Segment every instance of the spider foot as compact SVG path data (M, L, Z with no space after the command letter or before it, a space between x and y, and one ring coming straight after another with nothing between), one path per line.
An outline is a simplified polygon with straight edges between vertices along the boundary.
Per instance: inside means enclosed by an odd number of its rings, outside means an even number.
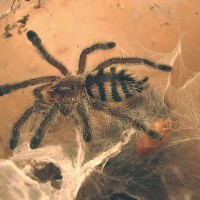
M114 42L107 42L109 43L102 44L102 48L103 50L108 49L114 48L116 45L116 43Z
M168 65L160 65L162 64L158 65L158 69L162 70L163 71L168 72L172 71L172 67Z
M11 138L10 141L10 149L12 150L16 148L17 146L18 140L13 138Z
M9 84L4 85L0 86L0 96L2 96L11 92L11 89Z
M153 131L149 130L147 133L151 138L158 141L162 141L163 137L159 134Z
M91 135L90 131L86 130L85 130L83 134L84 141L86 142L90 142L91 140Z
M31 140L30 145L31 150L32 149L36 149L40 144L41 142L41 138L37 136L34 136Z
M41 43L41 39L38 37L37 33L31 30L27 32L27 36L29 40L33 43L34 46L35 44L35 42L40 43Z

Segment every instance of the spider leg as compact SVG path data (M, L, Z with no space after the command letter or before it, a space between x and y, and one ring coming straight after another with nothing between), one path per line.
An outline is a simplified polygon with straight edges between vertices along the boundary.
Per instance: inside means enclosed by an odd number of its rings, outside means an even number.
M42 91L46 89L50 86L52 85L52 83L48 83L50 84L47 84L37 87L33 90L33 93L36 98L41 101L44 101L44 98L42 94Z
M158 64L152 61L148 60L144 58L135 57L127 58L115 57L117 58L113 58L106 60L98 65L95 69L96 70L102 69L114 64L133 64L142 65L142 64L150 67L154 69L162 70L162 71L166 72L170 72L172 69L172 67L168 65L160 64Z
M54 82L61 79L59 78L61 77L53 76L42 76L44 77L40 77L27 80L13 84L9 84L1 85L0 88L0 96L3 96L4 95L12 92L19 89L24 88L31 86L37 85L38 84L50 82Z
M88 120L86 113L87 113L85 108L83 104L79 104L77 107L77 111L79 115L84 127L83 128L83 137L85 142L89 142L91 139L91 130Z
M111 49L115 47L117 45L113 42L109 42L105 43L97 43L83 50L80 56L79 61L79 69L77 74L82 74L84 72L85 68L87 55L95 51L96 50L100 50L98 49L104 50Z
M162 136L157 133L156 132L149 129L144 125L140 123L136 120L133 119L125 114L119 112L115 109L108 106L104 104L103 106L103 104L99 105L94 103L92 105L94 109L101 110L102 110L107 113L110 114L114 115L115 117L120 118L120 119L128 122L132 124L137 130L142 131L152 138L153 139L159 141L163 140L162 139Z
M68 71L65 66L50 54L46 49L42 43L41 39L40 38L37 34L37 33L31 30L27 32L27 36L28 38L32 43L38 50L41 55L43 58L44 59L50 64L56 68L65 76L68 72Z
M35 134L32 138L30 144L30 148L33 149L37 148L40 144L44 136L45 132L45 130L47 126L52 119L55 114L56 114L57 110L57 108L55 104L53 105L47 109L47 110L41 123L40 124L38 129L37 130Z
M29 107L31 108L28 108L16 123L13 128L12 132L12 136L10 140L10 149L14 150L12 149L16 148L19 138L20 134L20 130L21 128L24 124L29 118L33 112L34 107Z

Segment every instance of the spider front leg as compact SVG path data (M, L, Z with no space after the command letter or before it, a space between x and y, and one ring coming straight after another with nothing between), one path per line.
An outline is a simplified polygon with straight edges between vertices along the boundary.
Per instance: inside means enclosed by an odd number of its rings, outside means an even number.
M0 96L2 96L6 94L8 94L15 91L16 90L24 88L31 86L37 85L43 83L47 83L54 82L60 80L60 77L54 76L42 76L44 77L35 78L23 81L18 83L12 84L5 84L0 86Z
M82 74L84 72L85 68L87 55L97 50L105 50L114 48L117 45L113 42L109 42L105 43L97 43L83 50L80 56L79 61L79 69L77 74Z
M30 107L29 110L28 108L16 123L13 128L12 132L12 136L10 140L10 149L14 150L12 149L16 148L19 138L20 134L20 130L21 128L24 124L30 117L33 112L34 107Z
M39 126L37 130L36 131L35 135L32 138L30 144L30 148L33 149L37 148L40 144L44 136L45 132L45 130L47 126L54 116L58 110L56 104L53 105L46 110L44 117Z
M68 71L65 66L50 54L46 49L42 43L41 39L40 38L37 34L37 33L31 30L27 32L27 36L28 38L32 43L38 50L43 58L50 64L56 68L65 76L68 72Z
M85 108L83 104L79 104L77 107L77 111L80 117L81 122L82 120L83 128L83 137L85 141L85 142L89 142L91 139L91 130L88 119L87 114L86 108Z

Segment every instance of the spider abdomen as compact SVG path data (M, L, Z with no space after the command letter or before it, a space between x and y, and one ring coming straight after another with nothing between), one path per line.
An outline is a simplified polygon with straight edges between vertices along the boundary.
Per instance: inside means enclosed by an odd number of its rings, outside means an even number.
M115 67L108 67L106 68L97 70L89 74L86 78L85 85L88 95L94 99L98 99L102 101L113 102L121 102L121 101L130 97L137 93L141 93L144 88L144 84L148 79L148 77L145 77L141 80L136 79L134 76L127 72L127 70Z

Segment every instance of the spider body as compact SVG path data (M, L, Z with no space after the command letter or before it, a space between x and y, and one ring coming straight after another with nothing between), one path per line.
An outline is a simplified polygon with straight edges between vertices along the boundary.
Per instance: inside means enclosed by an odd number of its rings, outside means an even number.
M124 64L145 65L148 67L166 72L170 72L172 68L168 65L158 64L152 61L142 58L135 57L125 58L118 57L109 59L99 64L93 71L86 75L84 74L87 55L97 50L107 50L115 47L115 42L97 43L83 50L80 56L78 71L76 76L70 74L67 68L47 51L38 35L33 31L27 31L27 37L37 49L43 58L50 64L62 73L63 77L51 76L45 76L31 79L13 84L0 85L0 96L13 92L17 90L31 86L39 85L32 91L36 99L34 105L26 110L17 121L13 127L10 142L10 148L13 149L17 146L20 135L20 129L30 117L34 113L42 113L42 117L41 121L36 128L35 134L30 141L30 147L33 149L38 147L41 143L47 127L52 121L56 113L60 113L66 116L70 116L75 118L78 123L82 126L83 133L83 137L86 142L90 141L92 137L92 133L90 125L89 114L92 110L101 111L114 116L129 123L136 129L145 133L151 138L159 141L162 140L162 136L154 131L150 128L116 109L111 107L110 103L123 101L125 99L129 98L142 92L148 79L148 76L141 79L136 78L129 70L130 66L121 68L117 65Z

